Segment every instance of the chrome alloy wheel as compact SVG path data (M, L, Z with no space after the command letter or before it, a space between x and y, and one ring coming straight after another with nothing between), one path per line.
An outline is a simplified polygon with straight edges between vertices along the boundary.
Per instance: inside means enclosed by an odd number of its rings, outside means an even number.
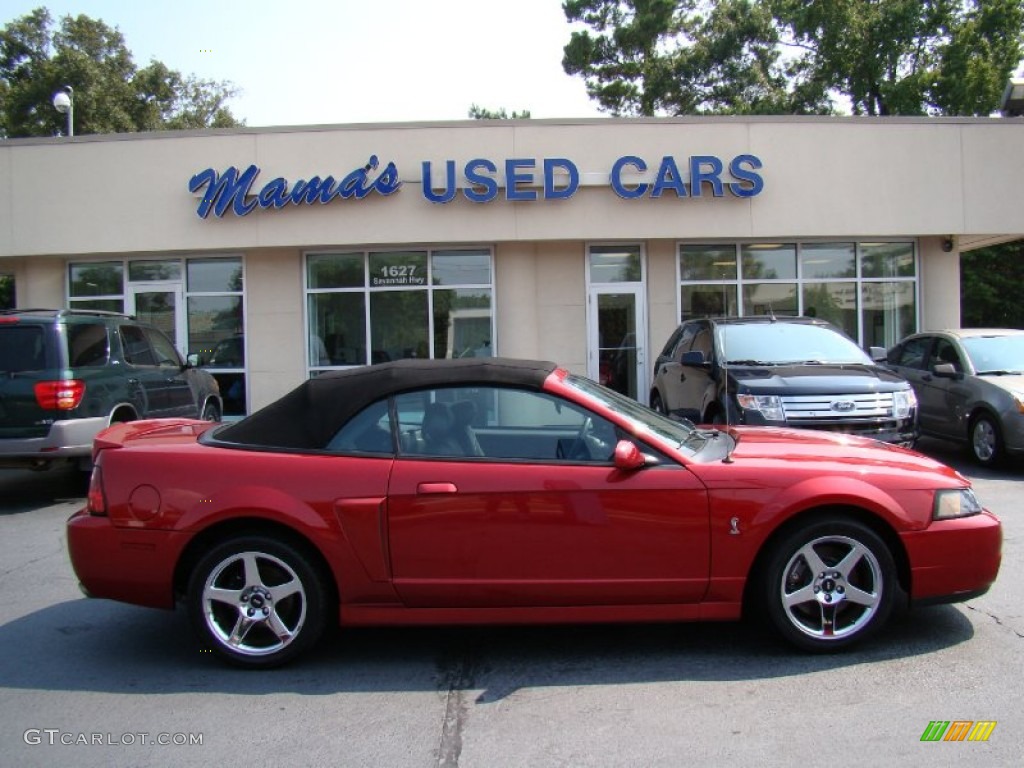
M288 646L299 636L306 618L307 596L301 580L293 568L281 559L265 552L245 551L226 557L209 572L202 589L202 602L205 624L212 637L236 654L249 657L262 657L279 652Z
M987 417L980 417L975 421L971 431L971 441L974 454L980 464L993 464L999 453L999 436L993 423Z
M839 535L829 535L813 539L795 551L782 570L782 579L779 585L779 595L786 618L801 634L825 642L836 641L856 634L870 623L882 603L884 584L882 567L871 549L852 537Z

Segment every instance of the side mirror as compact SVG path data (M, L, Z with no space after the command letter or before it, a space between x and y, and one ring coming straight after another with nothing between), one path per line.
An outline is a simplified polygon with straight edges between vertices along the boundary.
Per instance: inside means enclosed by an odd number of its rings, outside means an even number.
M188 367L199 367L199 355L196 353L192 353L187 356L186 361Z
M680 360L682 365L699 366L705 365L706 361L703 351L689 351L683 353Z
M644 456L634 442L627 440L619 440L615 446L614 455L614 464L617 469L624 471L635 471L645 466L646 460Z
M887 359L887 352L884 347L872 346L869 349L869 357L875 362L885 362Z
M933 366L932 373L936 376L942 378L954 378L958 375L954 365L951 363L945 362L947 363L939 363Z

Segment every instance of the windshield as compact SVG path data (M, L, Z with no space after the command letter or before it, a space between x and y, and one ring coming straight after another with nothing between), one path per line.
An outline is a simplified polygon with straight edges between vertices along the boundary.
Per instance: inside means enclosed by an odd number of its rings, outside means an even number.
M824 326L799 323L742 323L717 326L717 345L727 364L736 365L829 364L872 364L871 359L851 339L834 329Z
M1014 334L1011 335L970 337L962 339L962 343L971 361L972 365L978 374L993 373L1017 373L1024 372L1024 334Z
M694 453L700 449L708 439L707 435L696 429L690 421L676 422L628 397L582 377L571 374L565 380L567 384L595 399L626 418L633 424L633 433L640 437L646 434L652 434L683 449Z

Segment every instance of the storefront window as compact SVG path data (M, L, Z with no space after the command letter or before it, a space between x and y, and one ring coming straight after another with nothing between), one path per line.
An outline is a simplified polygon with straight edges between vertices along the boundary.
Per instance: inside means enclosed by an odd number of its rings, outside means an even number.
M794 316L799 314L795 283L749 283L743 285L743 294L744 298L743 315L789 315Z
M69 266L70 278L70 296L75 297L111 295L119 295L123 293L123 280L124 272L123 265L119 262L103 262L100 263L73 264Z
M750 244L741 246L742 260L742 276L745 281L757 280L796 279L796 246L792 244Z
M719 280L736 280L738 275L737 270L737 250L735 245L720 246L710 245L681 245L679 255L681 280L685 282L692 281Z
M879 282L863 283L862 288L863 344L865 348L872 346L888 348L916 330L915 283L905 282Z
M745 315L773 313L819 317L835 324L866 348L870 346L890 346L917 328L917 276L915 243L904 241L888 242L845 242L722 244L680 244L678 253L680 281L680 316L683 320L695 317L738 314L737 307ZM736 267L736 251L740 254L738 271Z
M493 352L492 263L490 249L448 249L440 250L382 251L307 255L307 326L308 360L313 373L326 368L370 364L406 358L490 356Z
M156 281L176 281L181 279L181 260L170 260L150 261L128 261L128 269L129 281L137 282Z
M242 292L242 267L240 259L211 258L209 259L190 259L187 263L187 289L189 293L209 293Z
M636 245L628 246L607 246L593 246L589 247L590 269L590 283L607 283L638 282L642 281L642 261L640 247Z

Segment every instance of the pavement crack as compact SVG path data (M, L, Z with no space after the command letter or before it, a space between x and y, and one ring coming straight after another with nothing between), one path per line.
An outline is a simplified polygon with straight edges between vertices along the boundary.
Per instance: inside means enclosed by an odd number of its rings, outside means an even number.
M992 613L980 609L967 603L966 607L971 610L989 617L991 619L999 626L1007 629L1019 638L1024 640L1024 632L1019 631L1010 625L1004 623L1000 617Z
M476 663L469 654L442 665L441 683L440 688L445 691L445 705L437 756L437 767L442 768L458 768L463 745L462 740L469 710L468 691L474 687Z

